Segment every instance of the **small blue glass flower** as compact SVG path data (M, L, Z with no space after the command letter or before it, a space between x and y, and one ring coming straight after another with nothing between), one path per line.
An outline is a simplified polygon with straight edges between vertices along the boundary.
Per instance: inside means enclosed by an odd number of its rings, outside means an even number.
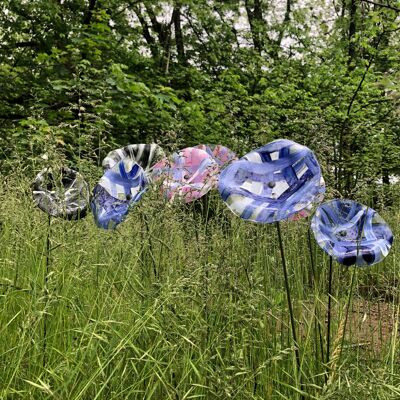
M321 248L341 264L348 266L353 265L362 266L373 265L383 260L389 253L393 240L393 235L390 228L375 210L357 202L350 200L342 200L336 199L324 203L318 207L311 223L311 227L314 233L315 238Z
M237 215L246 220L261 223L270 223L287 219L312 204L318 196L325 191L321 174L321 169L312 151L306 147L289 140L281 139L272 142L258 149L252 151L239 160L232 163L221 172L218 189L227 206Z
M104 229L115 229L126 217L130 208L139 201L144 193L147 189L148 182L143 169L136 163L131 160L126 159L119 162L112 168L107 170L94 189L91 203L91 207L94 217L97 226Z

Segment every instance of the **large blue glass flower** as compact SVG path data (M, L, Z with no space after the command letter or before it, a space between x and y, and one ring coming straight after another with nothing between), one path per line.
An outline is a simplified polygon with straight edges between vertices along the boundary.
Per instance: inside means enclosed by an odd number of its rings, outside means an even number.
M393 241L393 234L389 227L376 211L366 206L351 200L340 200L336 199L324 203L318 207L312 220L311 227L314 233L316 240L321 248L340 263L347 266L354 265L363 266L368 265L372 265L379 262L388 255Z
M106 229L113 229L124 220L128 213L131 206L139 201L146 190L147 186L147 179L143 169L136 163L128 159L124 159L116 164L113 168L107 170L94 189L91 203L91 207L97 226Z
M272 142L258 149L252 151L239 160L232 163L221 172L218 188L223 199L231 210L237 215L244 219L260 223L270 223L287 219L312 204L317 196L324 192L325 188L321 179L321 169L312 151L306 147L289 140L280 139Z

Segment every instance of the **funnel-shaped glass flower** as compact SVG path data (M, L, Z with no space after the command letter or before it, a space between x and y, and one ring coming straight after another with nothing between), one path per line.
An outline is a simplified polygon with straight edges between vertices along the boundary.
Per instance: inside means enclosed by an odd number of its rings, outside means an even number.
M186 203L191 202L202 197L215 185L218 173L218 165L210 155L205 151L197 148L190 147L182 150L178 153L174 153L171 160L166 158L162 160L154 166L152 178L156 181L161 180L161 189L167 199L172 200L176 197L180 198Z
M103 169L106 170L112 168L119 162L122 160L127 159L137 163L138 165L142 167L147 176L150 173L154 165L164 157L165 157L165 153L159 145L152 143L154 144L136 144L128 145L122 148L117 149L110 152L105 158L102 163Z
M325 185L321 185L321 169L312 151L306 147L289 140L280 139L272 142L256 150L252 151L239 160L232 163L221 172L218 188L223 199L231 210L237 215L244 219L260 223L270 223L286 219L311 205L319 195L324 192Z
M318 207L312 220L311 227L314 233L315 238L321 248L340 263L347 266L354 265L363 266L372 265L381 261L388 255L393 241L393 234L389 227L376 211L362 204L349 200L340 200L336 199L324 203Z
M146 190L147 184L147 180L143 169L136 163L131 160L125 159L116 164L113 168L107 170L94 189L91 203L91 207L97 226L106 229L113 229L124 220L131 206L139 201Z
M231 162L237 160L237 155L232 151L228 148L222 145L207 145L201 144L194 147L205 151L213 158L220 168L227 166Z
M71 220L81 219L86 215L89 201L89 185L80 173L67 167L62 167L58 177L55 176L50 168L44 168L36 177L33 184L33 197L36 204L41 210L54 217L59 217Z

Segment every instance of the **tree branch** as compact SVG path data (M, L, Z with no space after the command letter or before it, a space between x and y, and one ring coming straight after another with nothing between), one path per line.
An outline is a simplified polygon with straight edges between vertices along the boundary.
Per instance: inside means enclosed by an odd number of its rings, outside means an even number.
M220 9L215 5L214 5L213 9L218 15L222 23L228 27L231 31L235 38L237 48L240 48L240 44L238 38L238 33L234 25L234 22L232 21L228 21L232 24L227 23L224 19L224 17Z
M134 6L133 10L137 16L142 28L143 36L150 48L150 50L154 59L158 59L158 55L159 56L155 40L151 34L150 31L149 27L144 17L141 13L139 8Z
M145 6L145 7L151 22L153 30L157 33L159 39L159 43L164 47L163 45L165 41L165 29L164 24L160 23L157 19L155 14L153 10L150 6L146 5Z
M341 182L340 180L343 169L343 162L345 161L344 149L345 132L349 127L349 119L353 106L358 94L361 90L366 77L375 59L375 53L370 58L362 76L350 100L346 111L346 115L343 121L341 129L339 135L339 151L340 149L338 172L339 180L337 183L339 192L341 189ZM378 36L374 47L377 51L379 45L382 38L383 32Z
M291 0L287 0L286 5L286 9L284 19L280 30L279 35L277 42L277 46L280 47L286 27L290 21L291 5Z
M395 7L390 5L391 4L384 4L368 0L360 0L363 2L374 5L384 8L390 9L397 12L400 12L400 8Z

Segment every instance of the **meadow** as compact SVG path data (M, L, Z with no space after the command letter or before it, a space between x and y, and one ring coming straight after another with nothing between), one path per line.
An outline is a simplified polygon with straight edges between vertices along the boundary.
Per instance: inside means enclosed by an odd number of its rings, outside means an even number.
M17 172L13 175L1 176L0 199L0 399L147 399L337 399L400 399L400 376L398 336L399 296L398 242L396 238L389 256L382 262L369 268L347 268L333 263L332 330L330 363L326 363L327 282L329 259L318 246L309 230L309 220L281 223L300 352L301 372L297 373L294 343L292 339L277 234L275 225L259 225L240 220L227 209L215 191L207 201L186 207L165 202L156 192L148 192L115 232L97 229L90 214L79 222L50 218L33 205L29 179ZM393 230L395 239L399 230L400 214L390 209L378 210Z

